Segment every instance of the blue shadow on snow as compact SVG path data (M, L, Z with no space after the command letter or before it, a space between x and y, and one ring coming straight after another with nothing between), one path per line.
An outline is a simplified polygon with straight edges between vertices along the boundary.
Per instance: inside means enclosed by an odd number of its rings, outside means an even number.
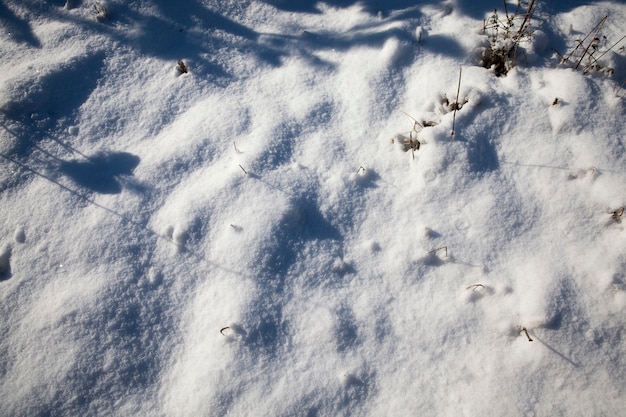
M497 170L500 166L498 154L495 146L489 138L483 135L481 135L469 141L467 149L467 155L470 168L473 172L484 173Z
M4 32L7 32L8 38L18 43L24 43L32 47L40 48L41 44L39 40L35 35L28 21L20 19L16 14L1 1L0 2L0 27L4 28Z
M140 161L139 157L126 152L108 153L103 152L90 157L86 160L79 160L65 161L60 164L60 171L69 177L76 183L92 191L103 194L116 194L121 192L122 187L118 176L132 175L134 169L138 165Z

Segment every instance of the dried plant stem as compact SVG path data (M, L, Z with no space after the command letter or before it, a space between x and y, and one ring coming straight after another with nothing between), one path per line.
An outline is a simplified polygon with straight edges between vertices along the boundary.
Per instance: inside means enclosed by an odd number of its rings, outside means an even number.
M606 16L601 20L602 21L592 28L582 40L579 40L577 45L568 55L563 58L562 57L562 62L567 62L571 57L578 49L578 48L582 46L589 36L597 29L599 29L600 25L604 23L602 22L609 17L607 16Z
M532 342L533 340L530 336L526 327L522 327L522 330L525 334L528 339L529 342Z
M577 70L579 66L587 53L589 49L593 44L608 17L608 15L607 14L598 24L594 29L595 29L594 35L593 35L591 40L583 52L575 67ZM589 35L587 35L586 39Z
M616 46L623 40L626 39L626 35L624 35L616 42L604 52L599 56L595 59L599 59L601 58L607 53L610 51Z
M448 250L447 246L443 246L438 248L437 248L430 251L429 254L434 254L440 250L444 249L445 251L445 256L447 259L448 255Z
M457 90L456 98L454 107L453 120L451 136L454 136L455 132L455 125L456 113L459 106L458 107L458 102L460 90L462 72L462 68L460 68L459 72L459 76Z
M525 30L527 24L529 24L532 13L532 9L534 5L535 1L536 0L532 0L530 4L524 17L524 19L517 34L518 38L522 36Z
M597 63L605 54L609 52L623 40L626 38L626 35L624 35L616 42L610 47L605 51L597 57L593 57L594 63ZM590 64L585 67L585 71L592 65Z
M519 43L525 33L526 33L527 27L530 23L530 20L532 16L532 11L534 4L535 0L532 0L525 14L524 19L521 26L517 33L513 38L515 42L514 41L513 54L513 64L516 65L517 63L517 59Z
M480 287L484 288L484 285L479 283L475 284L473 284L465 288L468 289L466 290L472 289L473 291Z
M413 131L417 133L422 129L425 127L420 123L413 117L409 114L403 111L400 111L415 122L412 130ZM418 129L419 126L419 131Z
M239 166L247 176L248 173L243 167L240 163Z
M419 140L419 133L424 127L424 125L420 123L413 117L406 112L402 111L406 116L413 120L414 124L412 130L408 132L409 136L409 141L402 141L405 148L405 152L411 149L412 155L412 159L415 160L415 150L420 150L421 143ZM413 140L413 133L415 133L415 140Z

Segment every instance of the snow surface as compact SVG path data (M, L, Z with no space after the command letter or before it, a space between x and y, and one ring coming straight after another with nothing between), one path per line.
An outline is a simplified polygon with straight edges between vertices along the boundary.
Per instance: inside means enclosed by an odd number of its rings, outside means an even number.
M557 60L575 47L605 15L600 51L606 51L625 34L626 7L622 1L536 1L531 42L522 42L517 66L501 78L479 64L488 39L481 29L500 1L340 0L191 0L181 3L164 0L88 1L0 0L0 374L0 416L410 416L623 416L626 402L626 233L619 209L626 204L625 120L626 40L601 56L601 70L587 73ZM421 147L407 152L402 141L419 139ZM461 67L460 110L453 112ZM189 72L176 69L181 59Z

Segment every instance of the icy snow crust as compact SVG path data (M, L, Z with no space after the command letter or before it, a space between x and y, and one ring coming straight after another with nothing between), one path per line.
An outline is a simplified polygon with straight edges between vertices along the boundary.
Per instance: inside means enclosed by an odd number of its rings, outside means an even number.
M612 76L560 66L552 51L567 52L607 14L605 46L623 37L626 8L622 2L538 2L532 24L536 31L517 66L503 78L480 66L480 56L488 41L482 30L484 19L503 4L493 1L190 1L183 3L153 0L111 1L98 11L90 1L6 1L0 1L0 211L0 416L82 415L211 416L505 416L622 415L626 397L626 231L617 211L626 204L623 82L626 78L624 43L603 58L615 71ZM404 148L415 120L429 125L419 132L420 149ZM455 101L460 67L462 72L457 116L447 103ZM188 67L187 74L176 70L178 59Z

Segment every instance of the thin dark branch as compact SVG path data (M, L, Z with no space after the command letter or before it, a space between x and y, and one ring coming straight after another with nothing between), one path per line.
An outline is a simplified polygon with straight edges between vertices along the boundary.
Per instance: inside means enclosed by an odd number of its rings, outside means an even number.
M462 68L460 68L459 72L459 76L457 89L456 100L454 108L453 119L453 124L452 129L451 136L454 136L455 132L455 125L456 113L459 106L459 97L461 81L462 72Z

